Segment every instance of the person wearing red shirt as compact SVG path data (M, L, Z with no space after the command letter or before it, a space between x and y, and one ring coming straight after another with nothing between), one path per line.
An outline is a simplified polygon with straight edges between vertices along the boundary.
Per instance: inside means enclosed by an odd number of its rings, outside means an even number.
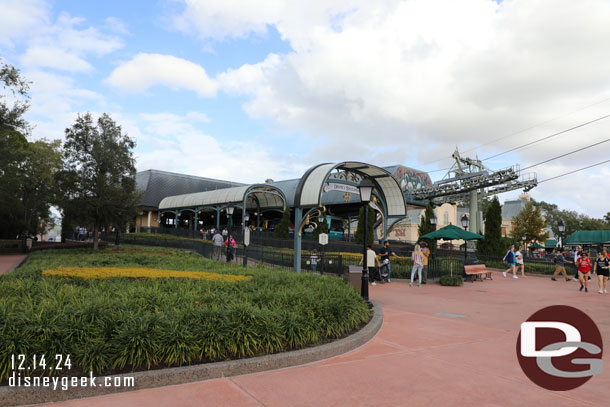
M578 268L579 278L581 285L579 291L582 291L584 286L585 292L588 292L588 279L590 271L592 266L592 262L587 252L584 251L580 253L580 257L576 264Z

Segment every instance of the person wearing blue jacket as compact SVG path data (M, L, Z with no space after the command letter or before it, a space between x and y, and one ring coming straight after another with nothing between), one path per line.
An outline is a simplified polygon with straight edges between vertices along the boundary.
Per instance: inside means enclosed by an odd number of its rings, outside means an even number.
M507 262L509 266L509 268L503 272L503 276L507 278L507 272L512 272L514 280L519 278L516 274L516 258L514 250L514 245L511 245L505 256L504 255L503 261Z

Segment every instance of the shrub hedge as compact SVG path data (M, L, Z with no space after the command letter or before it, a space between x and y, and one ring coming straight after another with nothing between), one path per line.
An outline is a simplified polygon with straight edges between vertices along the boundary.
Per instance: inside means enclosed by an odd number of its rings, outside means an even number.
M336 277L261 268L253 269L209 261L191 252L168 250L169 254L157 255L152 248L149 255L146 249L123 252L80 250L49 251L32 254L24 266L0 277L0 378L3 382L13 373L10 363L11 355L25 354L28 361L35 355L46 354L47 370L28 373L60 375L53 368L55 354L70 355L73 367L69 374L76 375L75 371L103 374L209 362L248 357L302 348L342 337L358 329L370 319L371 314L356 290ZM252 276L249 280L229 283L189 279L139 279L119 278L97 279L42 277L43 269L63 267L141 267Z

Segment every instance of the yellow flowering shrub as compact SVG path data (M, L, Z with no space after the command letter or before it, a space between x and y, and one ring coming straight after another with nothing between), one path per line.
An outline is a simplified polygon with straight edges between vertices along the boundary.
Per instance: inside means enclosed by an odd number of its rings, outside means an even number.
M248 280L252 276L246 276L225 274L206 272L170 270L131 267L127 268L101 267L59 267L55 269L47 269L42 272L43 276L56 277L76 277L86 279L100 279L120 277L133 278L184 278L199 279L222 282L236 282Z

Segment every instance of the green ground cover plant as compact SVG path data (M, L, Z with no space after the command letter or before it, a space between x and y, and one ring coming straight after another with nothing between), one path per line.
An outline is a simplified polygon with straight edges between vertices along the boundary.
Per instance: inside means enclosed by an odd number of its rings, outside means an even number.
M244 268L237 265L209 261L192 252L164 249L162 256L157 248L133 250L117 251L68 250L33 253L22 267L0 277L0 378L4 383L11 374L11 355L25 354L28 361L35 355L47 355L47 368L26 374L47 375L61 375L60 371L53 371L53 358L55 354L71 355L72 369L64 374L75 375L79 372L105 374L235 359L292 350L315 345L348 335L363 326L372 316L357 291L337 277L262 268ZM246 281L222 282L184 278L153 279L131 278L87 279L42 276L42 270L62 267L138 267L209 272L253 276Z

